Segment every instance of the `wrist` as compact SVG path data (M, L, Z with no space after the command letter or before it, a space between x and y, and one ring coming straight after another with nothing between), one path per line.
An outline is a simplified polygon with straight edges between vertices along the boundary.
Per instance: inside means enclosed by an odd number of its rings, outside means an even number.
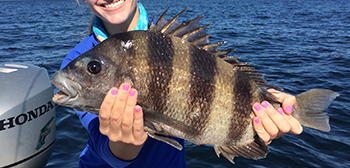
M110 141L109 139L109 148L113 155L119 159L125 161L131 161L136 159L140 152L143 146L143 144L141 145L128 144L120 141L116 142Z

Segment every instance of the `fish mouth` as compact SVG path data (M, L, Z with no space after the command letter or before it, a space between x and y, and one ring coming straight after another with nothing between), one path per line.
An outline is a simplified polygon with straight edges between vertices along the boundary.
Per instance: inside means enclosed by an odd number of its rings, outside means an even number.
M51 78L51 83L54 85L60 90L52 99L56 104L65 105L66 105L70 102L73 101L79 97L79 90L83 89L82 88L80 84L74 81L70 80L66 77L59 71Z
M108 8L116 8L120 6L122 4L128 0L116 0L118 1L113 1L110 3L106 3L100 4L101 7Z
M71 96L61 91L60 90L57 94L56 93L52 99L55 103L59 104L63 104L69 100L70 98L71 100Z

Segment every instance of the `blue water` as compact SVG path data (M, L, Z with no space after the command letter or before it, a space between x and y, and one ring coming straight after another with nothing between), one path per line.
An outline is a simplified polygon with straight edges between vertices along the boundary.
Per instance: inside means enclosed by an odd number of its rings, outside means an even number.
M252 63L259 71L267 74L266 79L272 84L283 87L287 93L295 94L314 88L332 89L342 95L336 99L329 108L331 131L326 133L306 128L301 135L288 134L273 142L270 146L271 151L266 159L255 161L242 158L235 158L236 165L233 165L224 158L217 158L213 149L209 146L197 146L186 142L186 160L189 167L339 167L350 167L350 83L350 0L283 0L257 0L208 0L204 1L188 0L140 0L148 11L150 17L154 15L159 16L167 7L171 7L167 16L169 18L186 7L191 6L178 20L187 21L200 15L204 15L201 24L213 23L207 28L207 32L212 34L211 41L228 41L222 48L232 48L237 49L231 55L241 57L241 61ZM80 6L73 0L28 0L6 1L0 0L0 63L21 63L30 64L47 68L50 76L58 70L61 62L67 53L88 34L88 28L92 15L85 2ZM77 167L80 153L86 145L87 133L72 110L68 108L58 106L56 110L57 114L57 138L54 151L47 167Z

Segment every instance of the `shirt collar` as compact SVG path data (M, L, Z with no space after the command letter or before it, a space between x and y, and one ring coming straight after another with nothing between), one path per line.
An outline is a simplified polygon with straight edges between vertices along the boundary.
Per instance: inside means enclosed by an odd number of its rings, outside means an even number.
M107 33L105 32L102 20L98 17L96 15L93 24L93 31L95 35L99 42L101 42L108 38ZM138 3L138 7L140 14L138 20L137 28L136 26L133 30L147 30L148 28L148 20L147 13L145 9L141 3L139 1Z

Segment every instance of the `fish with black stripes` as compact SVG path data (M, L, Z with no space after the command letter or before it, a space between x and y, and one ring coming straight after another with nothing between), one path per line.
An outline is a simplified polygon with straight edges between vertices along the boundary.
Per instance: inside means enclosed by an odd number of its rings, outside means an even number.
M199 26L200 16L186 23L180 23L175 21L187 8L169 21L165 20L165 11L158 20L156 24L150 23L148 31L134 31L115 34L78 57L61 70L55 73L50 81L61 91L54 96L53 101L60 105L71 107L78 110L98 114L101 103L110 88L117 87L124 82L131 84L133 88L138 89L138 103L142 106L144 113L144 130L151 137L169 144L182 151L182 146L168 136L183 138L198 145L209 144L213 146L217 155L221 154L233 163L236 156L241 156L251 159L260 159L265 157L269 150L266 144L259 138L252 125L254 114L252 110L252 103L267 100L277 108L281 106L273 95L266 91L266 88L282 89L266 82L263 75L248 63L239 62L237 57L227 56L232 50L220 50L216 48L225 42L209 43L209 35L203 30L209 25ZM293 108L293 115L302 125L324 131L330 131L328 114L324 111L339 94L330 90L312 89L295 96L297 101Z

